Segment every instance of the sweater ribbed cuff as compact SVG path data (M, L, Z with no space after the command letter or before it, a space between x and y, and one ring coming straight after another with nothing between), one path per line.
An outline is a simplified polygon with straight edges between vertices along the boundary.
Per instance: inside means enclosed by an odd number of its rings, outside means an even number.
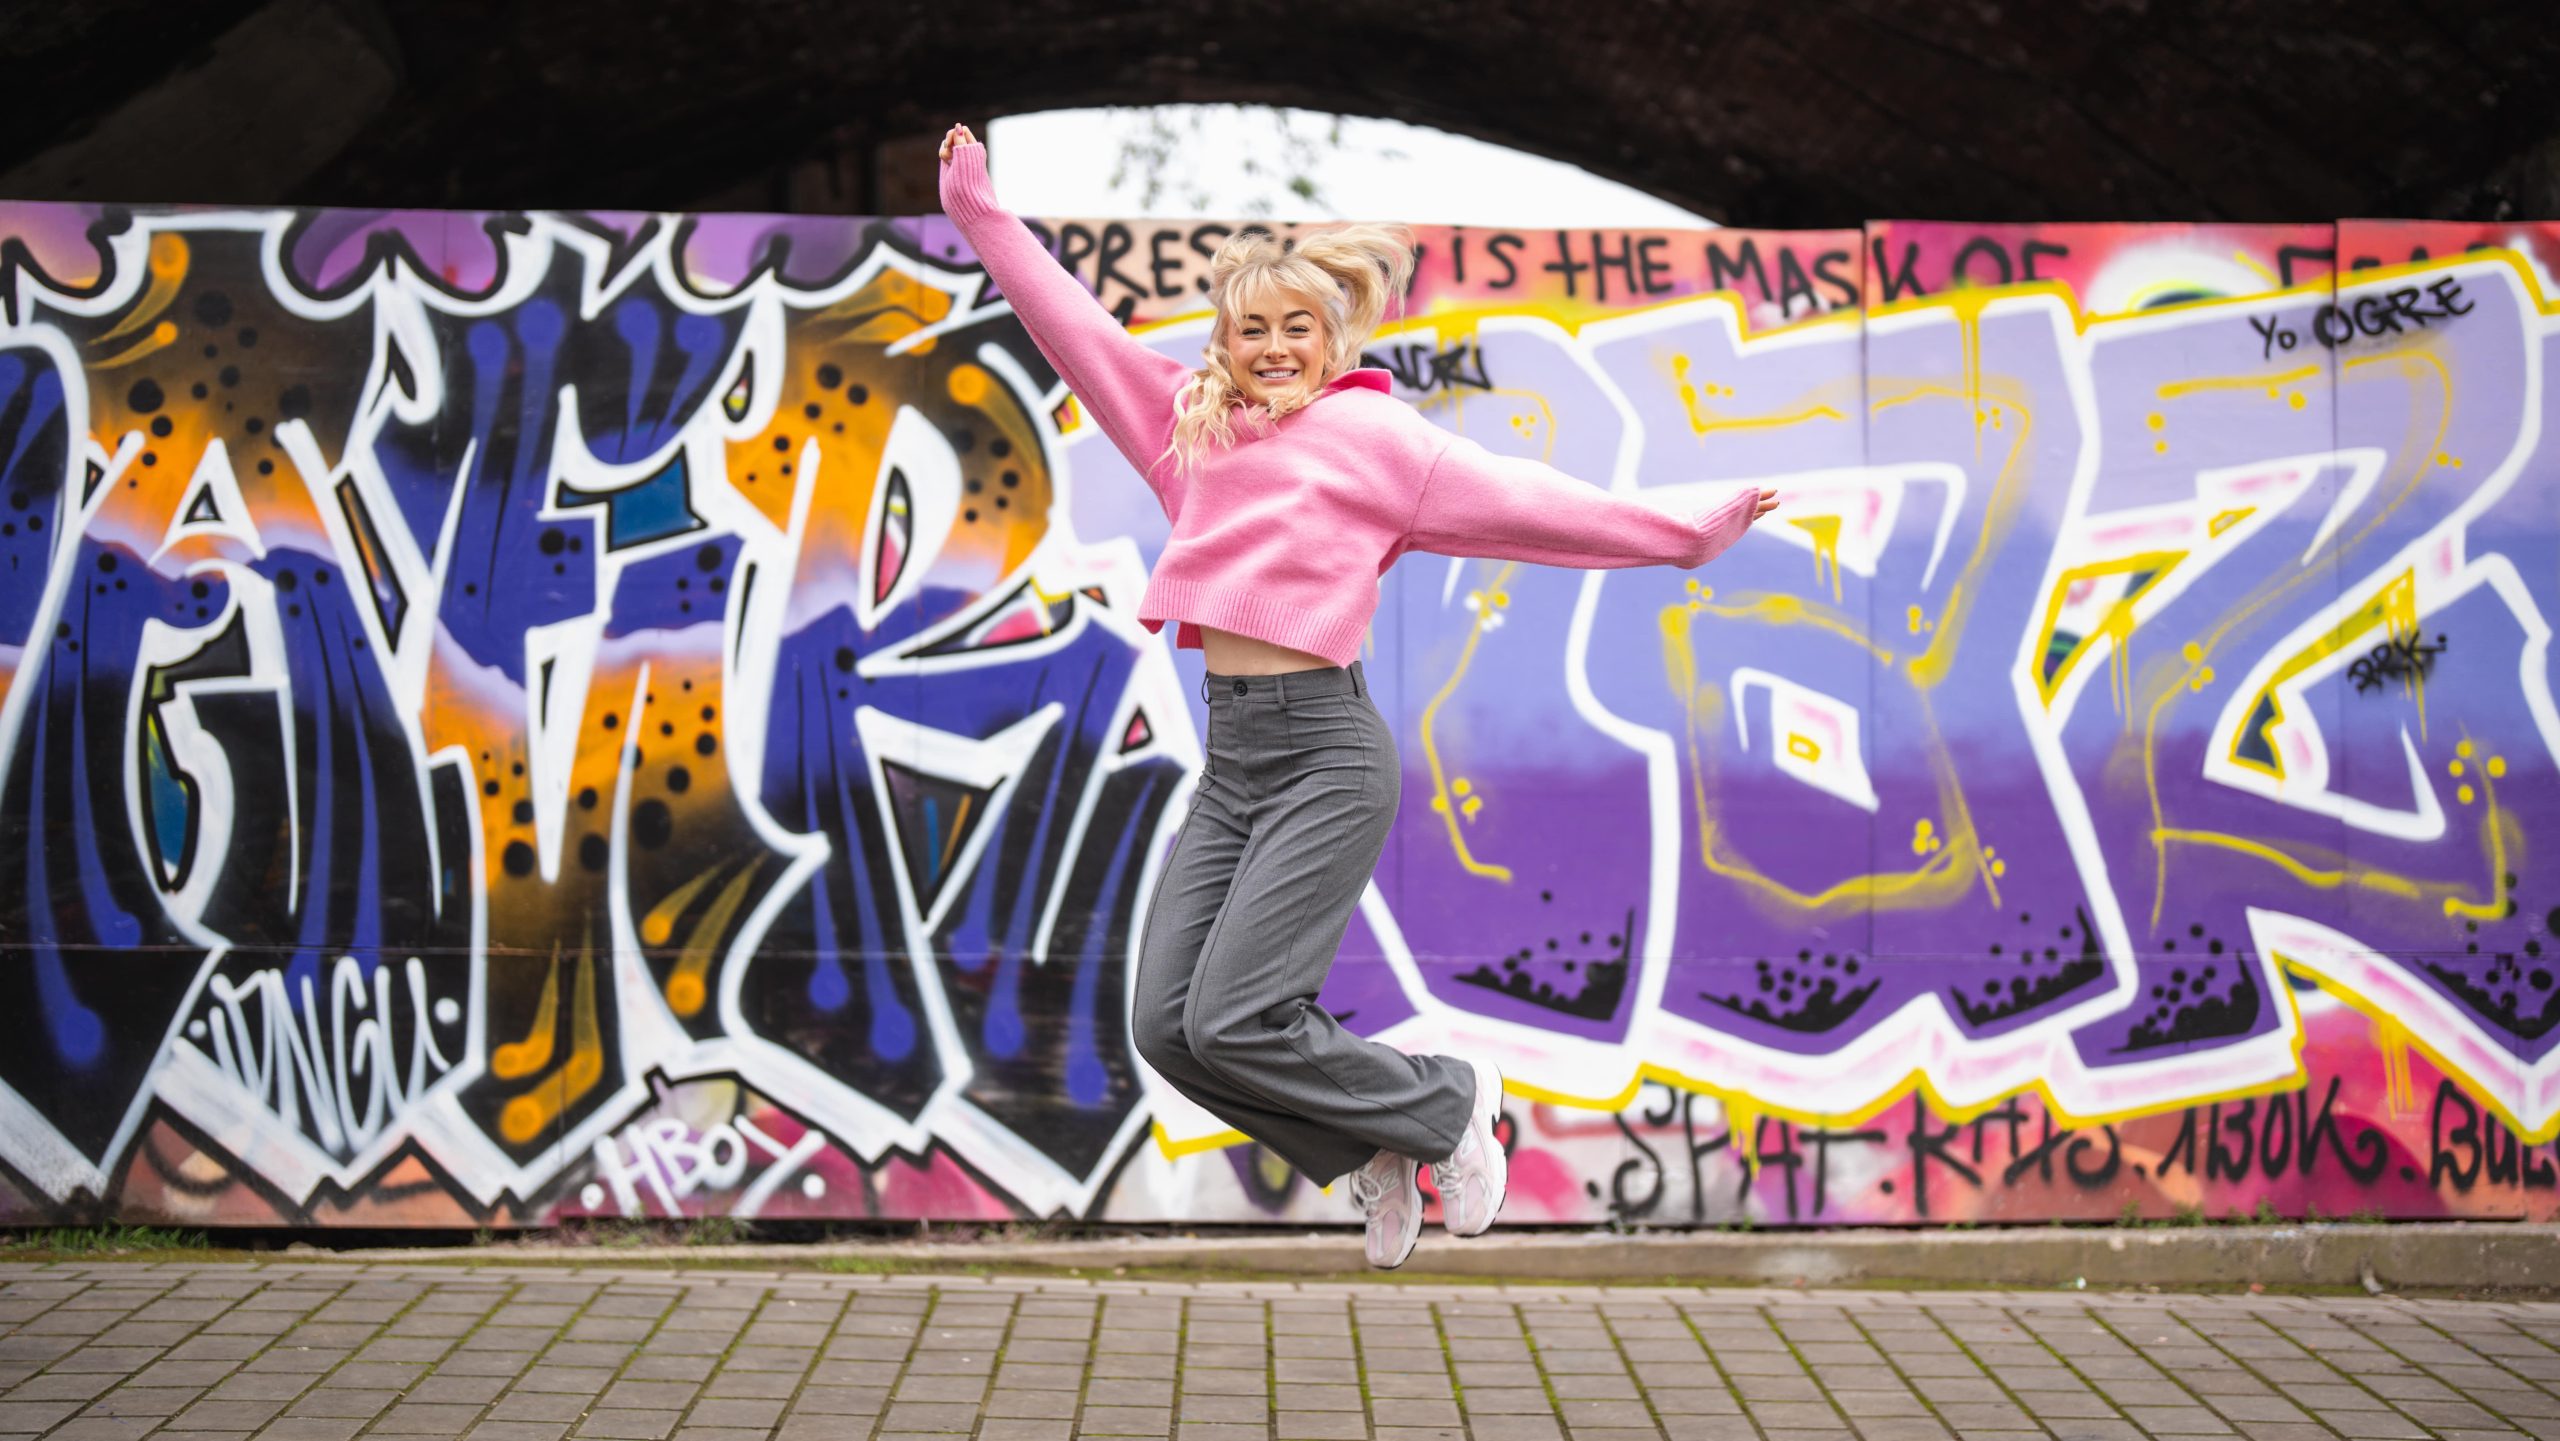
M987 219L1004 213L996 199L986 165L986 147L974 144L954 147L952 161L942 169L939 181L940 196L945 213L957 222L969 222Z
M1696 535L1696 543L1690 556L1682 560L1683 568L1693 568L1711 561L1735 543L1748 528L1762 492L1755 487L1746 486L1720 506L1693 514L1690 523Z

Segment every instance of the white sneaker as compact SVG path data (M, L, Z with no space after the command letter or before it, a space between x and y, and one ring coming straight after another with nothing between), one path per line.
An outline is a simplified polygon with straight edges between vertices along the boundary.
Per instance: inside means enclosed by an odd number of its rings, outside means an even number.
M1454 1237L1472 1237L1490 1229L1507 1195L1507 1158L1495 1130L1501 1112L1503 1085L1498 1069L1485 1061L1471 1061L1476 1085L1474 1113L1452 1157L1433 1165L1432 1174L1441 1202L1445 1230Z
M1383 1149L1348 1178L1351 1196L1366 1217L1365 1254L1370 1266L1382 1269L1398 1268L1414 1250L1421 1229L1423 1205L1418 1184L1418 1163L1410 1158Z

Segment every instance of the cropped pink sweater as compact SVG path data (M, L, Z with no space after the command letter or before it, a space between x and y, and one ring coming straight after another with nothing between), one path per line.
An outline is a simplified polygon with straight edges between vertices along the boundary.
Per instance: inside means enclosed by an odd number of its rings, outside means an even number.
M1535 461L1501 456L1436 426L1391 394L1385 371L1360 368L1334 379L1319 397L1260 434L1208 454L1187 474L1166 453L1176 419L1176 394L1192 372L1131 336L993 195L981 145L958 146L940 181L944 209L971 243L1038 347L1099 427L1155 491L1172 527L1137 614L1150 631L1177 620L1177 646L1197 648L1204 625L1350 664L1378 605L1378 578L1406 550L1593 569L1652 564L1698 567L1730 546L1748 526L1759 494L1749 486L1714 509L1683 519L1603 491Z

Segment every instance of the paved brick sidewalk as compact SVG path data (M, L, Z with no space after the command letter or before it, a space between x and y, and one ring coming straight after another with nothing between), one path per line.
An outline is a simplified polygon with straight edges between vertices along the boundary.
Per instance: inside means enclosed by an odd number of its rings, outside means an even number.
M182 1264L0 1267L0 1437L469 1437L481 1441L950 1437L1051 1441L1077 1436L1216 1441L1651 1441L2189 1436L2408 1438L2560 1433L2560 1304L2297 1298L1111 1282L509 1267Z

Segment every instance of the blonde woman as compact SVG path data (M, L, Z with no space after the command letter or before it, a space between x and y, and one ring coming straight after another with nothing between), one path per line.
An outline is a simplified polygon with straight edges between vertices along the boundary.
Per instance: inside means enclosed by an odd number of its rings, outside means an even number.
M1176 623L1178 645L1206 652L1207 764L1146 919L1132 1020L1138 1051L1175 1088L1323 1185L1345 1175L1367 1222L1367 1260L1390 1269L1410 1255L1423 1221L1417 1168L1430 1164L1450 1235L1482 1234L1506 1196L1507 1160L1496 1134L1503 1081L1489 1062L1402 1052L1348 1033L1316 1000L1396 813L1402 777L1391 731L1372 704L1356 656L1378 602L1378 577L1406 550L1584 568L1704 564L1778 503L1752 487L1696 517L1674 517L1438 429L1392 395L1385 372L1355 366L1363 347L1412 274L1409 237L1377 226L1343 226L1287 241L1246 232L1222 244L1209 265L1214 324L1202 367L1192 371L1133 339L993 196L981 145L955 125L942 145L942 204L1086 413L1155 490L1172 528L1137 615L1151 631Z

